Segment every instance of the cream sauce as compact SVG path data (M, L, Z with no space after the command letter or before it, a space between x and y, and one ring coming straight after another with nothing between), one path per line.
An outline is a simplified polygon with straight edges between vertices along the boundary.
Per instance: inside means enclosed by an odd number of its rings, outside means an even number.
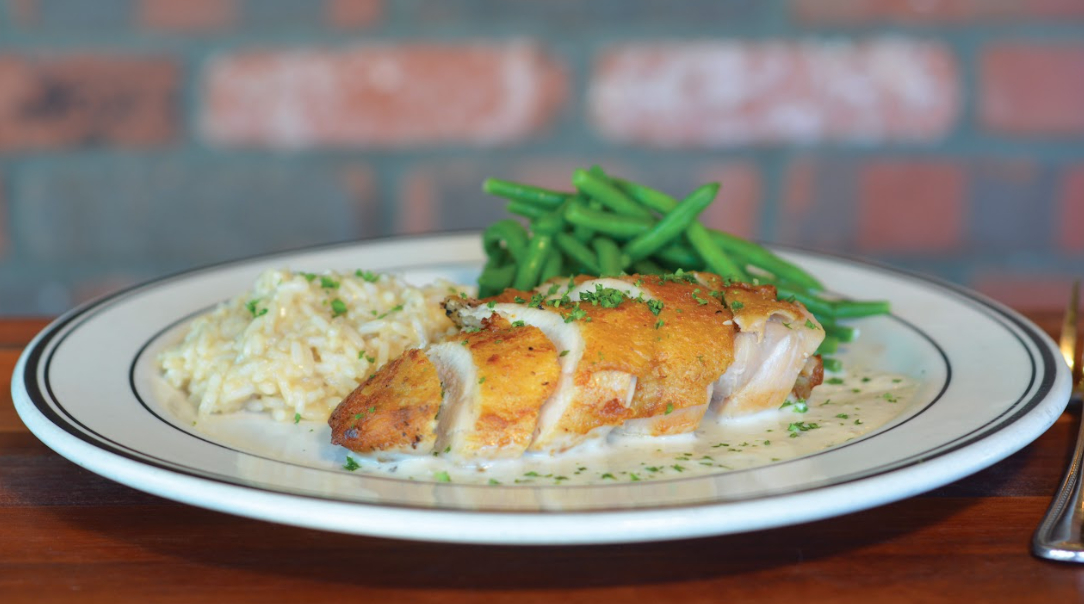
M558 455L529 454L519 459L479 462L457 460L442 452L426 456L406 456L388 460L347 452L340 454L342 466L354 471L411 480L478 484L539 486L661 480L711 474L760 466L807 455L845 443L886 425L909 407L916 383L905 376L859 371L846 375L828 376L806 401L787 400L780 408L741 418L705 417L700 429L692 434L664 437L610 435L607 439L590 442Z

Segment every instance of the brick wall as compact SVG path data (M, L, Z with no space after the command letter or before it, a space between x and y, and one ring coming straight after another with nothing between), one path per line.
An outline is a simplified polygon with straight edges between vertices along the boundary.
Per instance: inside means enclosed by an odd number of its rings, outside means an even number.
M968 284L1018 306L1061 305L1070 279L1084 273L1084 0L404 0L0 0L0 314L56 313L86 298L147 278L209 262L311 244L391 234L478 227L501 215L496 203L477 192L482 178L492 175L564 187L571 168L594 163L680 195L706 179L723 182L721 199L706 217L712 224L752 238L865 256Z

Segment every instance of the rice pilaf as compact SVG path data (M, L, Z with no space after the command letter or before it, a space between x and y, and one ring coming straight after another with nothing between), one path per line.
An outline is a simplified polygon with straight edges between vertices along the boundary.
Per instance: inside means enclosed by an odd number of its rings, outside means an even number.
M158 359L168 384L187 393L201 416L244 410L269 413L277 421L326 420L336 405L381 366L410 348L425 346L458 332L439 304L448 295L473 295L473 289L442 280L416 288L397 276L358 271L351 273L327 272L320 274L271 269L258 276L253 289L226 302L192 322L182 342L164 351Z

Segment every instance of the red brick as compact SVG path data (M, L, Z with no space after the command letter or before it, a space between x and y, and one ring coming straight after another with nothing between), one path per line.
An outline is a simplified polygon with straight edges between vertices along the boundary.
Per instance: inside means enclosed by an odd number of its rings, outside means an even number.
M8 0L9 12L12 18L13 22L21 26L31 26L37 24L38 16L37 5L36 0Z
M77 55L34 59L15 56L0 56L0 150L41 149L101 142L125 146L142 146L163 144L174 138L177 125L176 98L179 74L176 64L171 59L94 55Z
M1068 171L1064 179L1059 199L1058 241L1061 247L1067 251L1077 253L1084 252L1084 165L1080 165Z
M792 143L831 140L871 142L887 140L937 140L951 129L959 112L960 96L956 61L950 51L941 44L896 38L857 43L715 42L627 45L611 48L602 54L592 77L589 98L590 118L603 136L614 141L664 147L724 147L752 143Z
M206 69L202 130L207 139L217 144L282 147L345 146L405 148L448 143L494 146L518 142L545 131L566 97L567 79L563 67L528 43L507 44L368 46L351 49L247 53L219 56Z
M237 0L186 0L179 2L175 0L140 0L137 6L138 21L141 26L152 30L189 33L221 31L229 28L237 22L239 8Z
M871 252L900 252L933 254L958 250L963 244L967 190L966 169L959 165L931 160L887 160L871 163L862 169L858 191L858 230L857 243L861 250Z
M1026 44L1001 44L988 49L982 55L980 68L979 111L983 126L995 132L1014 135L1067 135L1084 133L1084 46L1076 44L1034 46Z
M441 202L435 175L425 171L413 171L405 179L402 185L402 203L398 204L397 228L395 232L411 234L435 231L440 227L439 223L438 208Z
M360 220L355 231L363 236L371 236L380 233L382 229L382 216L380 200L377 189L375 176L369 165L353 164L342 168L339 173L339 178L342 187L350 196L358 209L357 214Z
M709 226L746 238L756 238L758 233L761 192L760 175L754 164L745 162L734 162L709 168L700 173L697 182L719 182L721 187L715 202L708 208L702 216L703 221Z
M358 29L372 26L381 18L384 8L382 0L327 0L325 7L325 20L329 26L342 29Z
M1068 299L1074 277L1066 275L991 271L980 271L973 277L969 285L974 289L1016 309L1026 310L1031 309L1063 309Z
M1026 19L1059 19L1084 17L1084 3L1079 0L925 0L918 2L911 0L792 0L792 11L800 22L816 25L851 25L885 23L918 24L957 24L978 21L996 21Z

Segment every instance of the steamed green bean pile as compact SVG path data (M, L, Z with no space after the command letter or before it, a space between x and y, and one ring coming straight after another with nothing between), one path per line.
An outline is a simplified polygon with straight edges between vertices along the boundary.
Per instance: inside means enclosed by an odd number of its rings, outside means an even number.
M890 312L887 301L858 301L822 297L824 287L814 276L756 243L704 226L698 218L715 199L720 184L704 184L681 200L635 182L611 177L596 166L588 170L576 169L572 176L573 192L558 191L492 178L483 183L484 192L506 199L508 212L526 218L528 227L513 219L499 220L482 233L487 262L479 278L480 296L494 295L509 287L529 291L552 277L583 274L605 276L626 273L663 274L675 271L708 271L733 281L774 284L780 298L801 301L825 327L826 337L818 352L822 354L834 354L840 343L854 341L857 330L839 321ZM839 369L836 359L825 359L826 369Z

